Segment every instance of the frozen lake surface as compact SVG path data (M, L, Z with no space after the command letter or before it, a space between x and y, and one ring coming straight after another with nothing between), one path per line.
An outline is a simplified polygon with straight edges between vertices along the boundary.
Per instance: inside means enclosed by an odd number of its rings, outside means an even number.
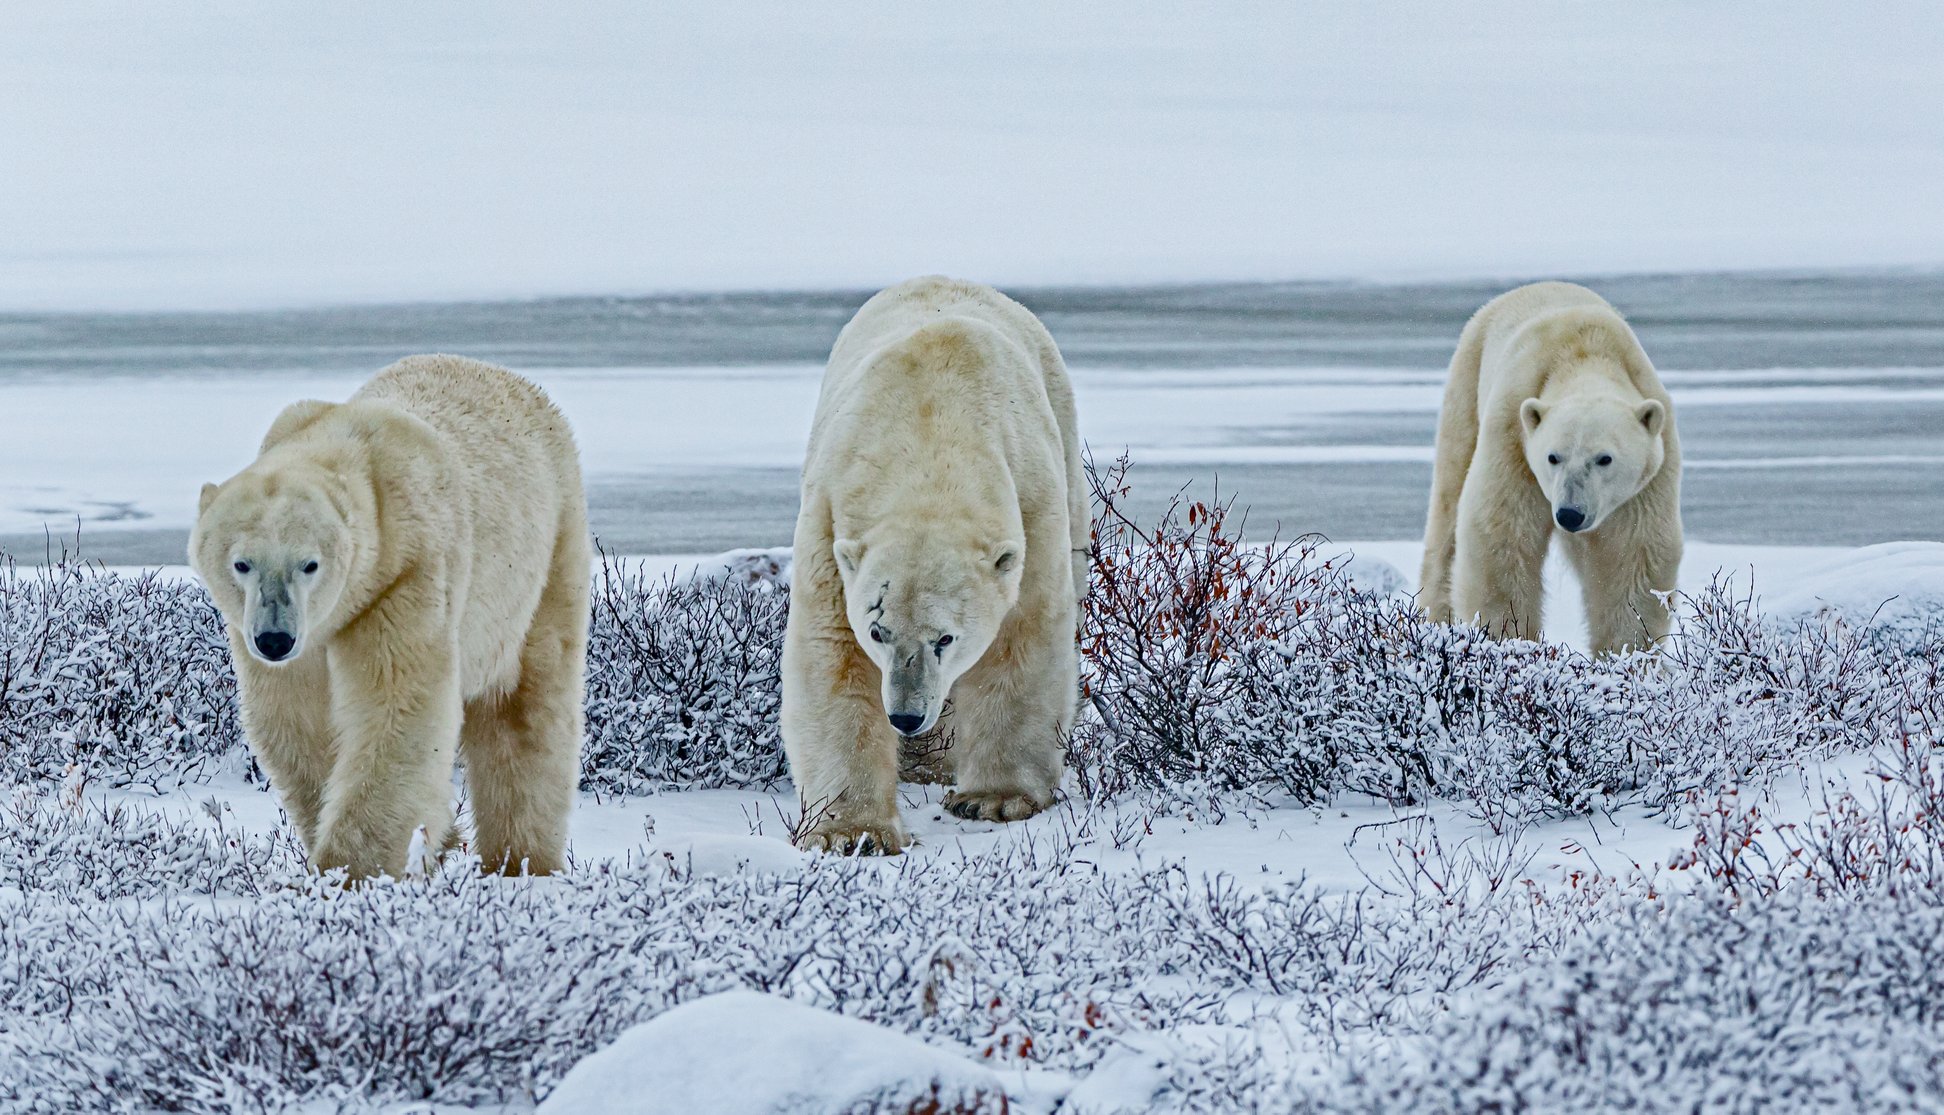
M503 362L542 381L571 417L583 446L595 533L615 553L690 553L787 542L795 515L797 466L827 347L865 290L384 306L248 313L0 314L0 547L30 561L79 529L84 553L114 563L179 562L198 486L242 468L276 411L298 397L343 398L382 364L415 351L453 351ZM1251 531L1403 539L1420 535L1444 364L1468 313L1514 280L1409 284L1295 283L1019 290L1020 297L1044 317L1073 365L1085 437L1103 459L1127 449L1137 463L1137 496L1148 501L1214 477L1250 509ZM1588 278L1630 317L1669 382L1688 458L1684 499L1689 537L1724 544L1852 545L1944 535L1944 275L1876 273Z

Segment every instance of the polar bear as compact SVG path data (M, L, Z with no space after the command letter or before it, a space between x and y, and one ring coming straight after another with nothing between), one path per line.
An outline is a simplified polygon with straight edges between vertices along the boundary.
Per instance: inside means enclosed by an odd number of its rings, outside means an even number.
M253 464L220 485L204 485L189 558L223 615L240 683L244 728L253 751L272 780L316 869L346 868L353 877L402 874L417 829L434 849L452 840L451 776L456 756L464 759L478 850L489 868L545 874L560 869L579 767L591 556L576 446L565 419L535 385L503 369L458 356L415 356L385 368L345 403L298 401L275 419Z
M1024 307L982 285L929 276L891 287L869 300L838 336L823 380L804 467L783 667L781 731L808 828L799 842L814 849L895 854L909 842L897 801L901 746L944 748L941 762L957 783L944 805L960 817L1010 821L1032 815L1052 803L1077 700L1077 604L1085 592L1090 526L1072 392L1059 350L1041 323Z
M1671 401L1629 325L1601 296L1572 283L1542 282L1517 288L1486 303L1465 326L1451 365L1439 427L1421 581L1420 604L1434 621L1473 620L1495 634L1535 639L1541 634L1543 564L1552 538L1557 535L1582 584L1592 650L1600 654L1658 646L1670 627L1663 594L1673 592L1684 545L1679 499L1681 460Z

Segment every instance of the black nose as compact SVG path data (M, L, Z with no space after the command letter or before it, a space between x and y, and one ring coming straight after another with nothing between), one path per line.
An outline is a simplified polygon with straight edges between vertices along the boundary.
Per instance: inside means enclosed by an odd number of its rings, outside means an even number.
M890 723L902 735L911 736L917 733L924 723L924 715L909 713L893 713L888 715Z
M1559 507L1556 512L1555 517L1559 526L1570 532L1576 532L1582 528L1586 521L1586 517L1580 510L1570 507Z
M289 654L295 645L295 638L289 634L278 631L266 631L257 635L254 641L257 649L264 658L273 661L280 661Z

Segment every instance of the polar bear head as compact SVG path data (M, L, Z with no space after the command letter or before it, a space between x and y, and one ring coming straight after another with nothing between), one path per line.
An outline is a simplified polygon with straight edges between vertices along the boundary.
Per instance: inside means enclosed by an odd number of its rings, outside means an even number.
M1539 398L1526 399L1520 409L1526 461L1552 507L1555 522L1569 533L1593 531L1613 512L1639 493L1661 468L1665 453L1662 430L1667 418L1666 407L1659 401L1601 397L1548 402Z
M847 618L858 643L881 671L883 706L892 726L905 737L919 735L935 727L954 682L984 656L1019 597L1024 541L1014 538L953 537L952 533L900 534L886 531L882 537L836 540L832 549L843 580Z
M339 501L332 498L331 479L320 470L283 469L258 471L253 468L220 485L204 484L197 521L190 540L190 560L228 623L239 633L251 656L264 663L283 664L295 660L312 645L346 590L355 556L353 532Z

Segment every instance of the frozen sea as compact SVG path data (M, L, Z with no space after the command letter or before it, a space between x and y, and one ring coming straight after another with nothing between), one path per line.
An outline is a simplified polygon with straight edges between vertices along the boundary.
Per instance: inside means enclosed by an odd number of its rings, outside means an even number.
M613 553L691 553L788 542L795 512L798 462L827 346L865 290L381 306L235 313L0 314L0 547L29 562L78 535L84 555L117 564L179 563L199 484L242 468L274 413L297 397L342 398L384 363L413 352L452 351L502 362L540 380L567 411L582 442L595 533ZM1237 496L1255 534L1319 532L1336 539L1408 539L1420 536L1444 363L1467 314L1511 280L1406 284L1310 283L1017 290L1051 327L1075 372L1084 435L1098 457L1133 454L1139 498L1156 501L1188 483ZM1849 545L1944 538L1944 273L1856 273L1583 277L1629 315L1671 387L1688 461L1684 498L1689 537L1724 544Z

